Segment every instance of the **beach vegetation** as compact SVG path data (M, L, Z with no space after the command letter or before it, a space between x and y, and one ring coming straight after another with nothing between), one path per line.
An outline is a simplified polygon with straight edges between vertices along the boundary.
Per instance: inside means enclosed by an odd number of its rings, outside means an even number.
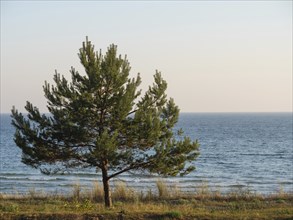
M171 190L173 186L166 187L169 191L164 197L160 196L159 187L158 183L156 189L153 189L151 196L147 192L143 193L135 191L119 181L113 188L113 205L110 209L105 207L102 200L98 201L84 190L81 188L78 200L74 194L59 194L59 195L39 193L36 190L34 195L28 192L27 194L0 194L0 219L78 219L82 220L91 219L139 219L137 220L148 219L176 220L183 219L258 219L293 219L293 197L292 193L288 192L277 193L265 195L255 193L248 196L240 190L232 190L234 193L223 193L219 191L215 192L211 189L204 191L195 191L183 192L175 195Z

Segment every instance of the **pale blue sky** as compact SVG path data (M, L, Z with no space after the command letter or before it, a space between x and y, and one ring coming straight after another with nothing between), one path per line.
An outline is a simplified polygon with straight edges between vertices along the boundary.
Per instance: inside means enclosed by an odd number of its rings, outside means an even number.
M109 1L1 1L1 112L9 112L13 104L22 112L27 99L39 107L41 111L46 112L46 100L43 95L42 87L46 79L51 82L55 69L70 79L69 70L71 66L83 73L77 54L86 35L93 42L97 50L101 48L104 52L111 43L118 44L118 53L127 54L132 67L132 76L140 71L143 81L142 86L144 90L151 82L156 69L160 70L168 83L168 95L174 98L182 112L267 112L292 111L292 1L170 1L136 1Z

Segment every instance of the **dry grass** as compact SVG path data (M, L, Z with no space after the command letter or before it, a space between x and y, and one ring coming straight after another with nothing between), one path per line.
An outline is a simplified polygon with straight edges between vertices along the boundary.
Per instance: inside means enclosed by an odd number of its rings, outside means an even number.
M158 190L158 194L159 198L166 198L170 197L170 193L168 188L165 182L161 180L158 180L156 183L157 188Z
M94 181L90 196L89 196L92 201L98 202L102 202L104 198L104 194L102 185L97 182L99 181Z
M114 202L117 201L138 201L139 199L139 194L133 189L129 187L127 187L125 183L121 181L117 181L115 184L115 187L113 192L112 193L112 198Z
M69 196L40 193L33 190L24 195L10 195L0 194L0 219L293 219L293 197L292 193L279 192L269 195L263 195L252 193L248 190L244 189L240 189L224 194L219 191L213 192L209 189L208 185L204 184L194 192L187 193L180 191L176 185L168 185L161 180L157 182L157 190L139 193L132 189L122 182L116 182L112 194L114 206L110 209L105 208L103 204L103 192L102 185L95 181L92 189L83 191L79 185L73 187L72 192Z

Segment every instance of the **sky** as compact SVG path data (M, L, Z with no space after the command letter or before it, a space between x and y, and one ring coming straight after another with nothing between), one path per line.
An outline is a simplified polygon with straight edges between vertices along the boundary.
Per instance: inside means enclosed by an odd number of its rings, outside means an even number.
M131 78L139 72L142 78L141 88L144 90L153 83L153 76L158 69L168 84L167 94L175 100L182 112L292 112L292 1L275 1L1 1L1 113L9 113L13 105L23 113L25 104L28 99L43 112L48 112L42 87L45 80L51 83L56 70L70 80L70 66L75 67L80 73L84 73L77 54L86 36L95 45L95 49L105 51L111 43L118 45L118 54L126 55L132 67Z

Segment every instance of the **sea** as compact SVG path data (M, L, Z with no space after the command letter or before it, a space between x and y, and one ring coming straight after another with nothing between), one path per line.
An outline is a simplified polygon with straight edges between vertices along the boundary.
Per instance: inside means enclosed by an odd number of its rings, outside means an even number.
M293 193L293 120L292 113L181 113L176 128L182 128L184 134L194 140L198 140L200 144L200 155L193 163L196 167L195 171L183 177L163 177L142 173L123 173L111 182L112 186L121 181L136 191L143 192L147 190L155 190L157 180L163 181L168 185L177 187L184 191L196 191L205 187L212 191L219 191L224 193L242 190L266 195L281 192ZM96 181L101 182L101 174L92 169L74 170L69 174L47 175L41 174L39 170L31 168L21 162L21 151L14 142L13 138L15 130L11 123L11 118L9 114L0 114L1 127L0 152L0 194L24 194L32 191L36 192L57 193L69 193L78 184L84 190L91 189Z

